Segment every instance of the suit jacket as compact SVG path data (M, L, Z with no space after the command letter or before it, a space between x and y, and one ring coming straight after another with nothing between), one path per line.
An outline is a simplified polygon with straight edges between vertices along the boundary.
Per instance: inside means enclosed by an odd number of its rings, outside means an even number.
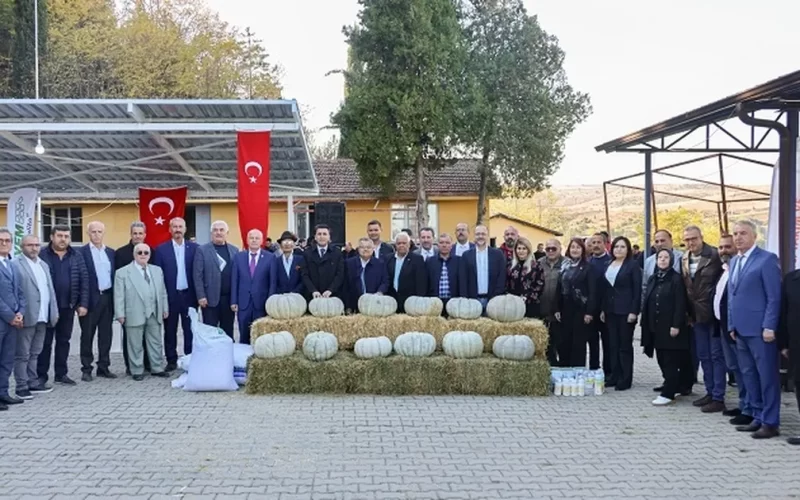
M270 273L270 277L269 296L276 294L294 293L303 294L304 288L301 274L301 270L304 260L302 252L294 252L292 258L293 258L288 277L283 262L283 254L278 254L272 262L272 269Z
M98 285L97 274L91 252L91 242L80 248L86 267L88 276L89 298L89 310L96 306L100 298L101 292ZM109 260L111 268L111 291L113 289L115 274L115 251L105 246L105 252Z
M454 240L452 248L451 253L453 256L464 257L462 256L464 255L458 256L456 253L457 245L458 245L457 241L455 241ZM469 250L471 250L475 249L475 245L472 241L468 243Z
M24 313L27 307L27 303L21 285L20 269L11 263L13 261L7 260L7 266L0 263L0 321L0 329L6 328L10 328L9 323L13 320L17 313Z
M439 289L443 265L447 266L447 272L449 284L450 298L459 297L460 290L459 285L459 268L461 258L452 253L447 261L443 261L441 257L437 254L436 258L429 258L425 263L427 276L428 288L427 296L434 297L439 297Z
M795 380L800 381L799 374L800 376L800 270L794 270L786 275L783 280L782 296L781 319L778 335L780 349L788 348L790 352L790 358L794 370Z
M133 254L135 245L129 241L129 243L115 250L115 258L113 262L114 269L117 270L129 264L134 261L134 256ZM150 250L155 254L155 248ZM153 257L154 259L154 255L151 255L151 261Z
M737 255L732 259L729 267L730 276L728 284L728 327L730 331L736 331L737 335L749 337L761 336L764 329L770 329L777 332L779 325L781 302L781 271L777 256L771 252L755 247L741 269L737 273L736 269L741 256Z
M219 256L212 242L196 247L192 272L194 285L197 299L207 299L209 307L217 307L220 301L222 273L220 269ZM233 244L227 244L230 257L230 265L233 265L238 249Z
M66 308L75 309L79 307L89 308L89 285L88 272L83 255L77 249L68 246L64 259L66 259L70 270L70 283L69 304L59 304L59 308ZM41 250L39 257L47 263L50 268L52 280L54 270L54 263L60 258L52 249L49 245Z
M381 241L379 247L375 248L374 257L384 262L390 257L394 254L395 250L392 244L384 241ZM354 248L348 258L353 258L358 257L358 251Z
M411 252L406 255L401 268L398 283L398 287L396 290L394 284L395 269L398 261L395 254L387 260L386 265L389 287L388 294L396 299L398 304L398 313L404 313L404 303L407 298L411 296L426 296L427 292L427 277L424 258Z
M38 264L44 272L46 278L48 290L41 291L30 263L25 256L21 255L13 259L13 264L19 270L20 282L20 286L26 302L26 307L23 313L23 317L24 327L31 327L37 325L41 304L41 292L49 294L49 310L48 319L46 322L49 327L54 327L58 320L59 314L58 307L49 266L42 259L38 259Z
M249 268L250 250L243 250L237 254L234 260L234 267L232 271L231 304L238 306L240 311L247 311L253 308L262 316L266 315L265 308L266 301L269 295L272 268L276 258L274 254L265 250L260 250L260 255L253 276L251 277Z
M178 268L172 239L158 246L153 259L153 264L161 268L164 276L164 280L169 302L172 305L177 304L178 297L177 290L177 284ZM197 303L197 299L193 272L195 255L199 244L184 239L184 263L188 288L189 302L189 307L195 307ZM172 308L177 309L177 305Z
M618 273L613 286L607 280L604 273L601 279L602 310L606 315L611 314L621 315L640 314L642 303L641 295L642 291L642 271L635 259L631 258L624 261ZM608 263L606 270L611 264L613 260Z
M435 244L432 248L433 254L434 257L438 256L438 252L439 252L438 248ZM420 247L416 249L411 253L422 256L422 248ZM427 261L427 259L424 259L424 256L423 259Z
M114 287L114 318L125 318L124 327L135 327L144 325L147 321L145 298L142 290L149 286L145 280L142 271L136 263L132 262L118 271L115 276ZM159 324L163 324L163 313L169 313L167 293L164 281L163 271L158 266L150 264L146 267L152 282L156 286L153 298L157 303L156 318Z
M689 265L690 252L686 252L681 258L682 276L687 291L688 301L688 311L693 323L709 324L714 322L713 304L712 300L717 282L722 273L722 264L717 250L704 243L694 278L690 276Z
M360 257L356 259L348 259L346 263L345 302L346 308L356 312L358 309L358 300L362 294L361 277L362 266ZM378 293L387 294L389 289L389 279L387 273L386 265L377 258L373 256L364 269L364 280L366 288L366 293Z
M301 269L301 274L306 293L309 297L315 292L323 293L328 290L335 296L341 298L345 279L344 260L342 253L339 249L329 244L325 254L321 259L316 245L305 250L303 257L303 263Z
M459 297L478 299L477 265L476 259L478 251L474 248L465 252L461 255L459 270ZM494 248L488 247L489 280L487 298L491 299L496 296L504 294L505 290L507 263L505 256L501 250Z

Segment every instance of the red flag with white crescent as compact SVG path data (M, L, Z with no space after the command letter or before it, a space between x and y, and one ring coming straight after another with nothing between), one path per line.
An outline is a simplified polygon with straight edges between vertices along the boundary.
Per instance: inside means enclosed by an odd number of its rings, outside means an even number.
M184 218L187 195L187 186L175 188L163 189L139 188L139 217L146 227L146 237L145 242L152 248L171 239L169 228L170 220L176 217Z
M259 229L266 239L268 229L270 178L270 131L261 131L257 132L237 132L237 155L238 163L237 178L238 212L239 226L244 247L247 247L247 233L253 229Z

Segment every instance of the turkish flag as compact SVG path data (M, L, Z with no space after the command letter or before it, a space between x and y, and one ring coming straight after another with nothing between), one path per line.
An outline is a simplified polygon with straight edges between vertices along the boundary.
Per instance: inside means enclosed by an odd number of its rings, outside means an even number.
M260 131L258 132L237 132L237 157L238 161L237 178L238 210L239 226L244 247L247 247L247 233L253 229L259 229L266 239L268 227L268 220L270 181L270 131Z
M145 242L152 248L171 239L169 223L172 218L185 216L185 210L187 195L187 187L165 189L139 188L139 217L146 227L146 237Z

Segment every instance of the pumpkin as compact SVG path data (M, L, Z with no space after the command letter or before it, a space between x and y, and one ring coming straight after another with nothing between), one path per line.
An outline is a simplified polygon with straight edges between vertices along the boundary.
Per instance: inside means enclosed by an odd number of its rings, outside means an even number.
M259 336L255 342L254 349L255 355L260 358L277 358L290 356L294 353L296 346L296 342L294 336L289 332L283 331L281 332L271 333Z
M307 335L304 340L302 349L304 354L309 360L316 361L324 361L333 357L338 352L338 340L334 334L326 332L314 332Z
M476 299L462 298L450 298L447 303L446 308L448 316L454 319L464 319L469 320L479 318L483 312L483 307L480 301Z
M446 334L443 339L443 349L446 355L459 359L475 358L482 355L484 347L482 338L477 332L471 331L453 331Z
M380 337L370 338L361 338L355 342L354 350L355 354L358 358L367 359L382 357L386 357L390 355L392 351L392 343L390 339L384 335Z
M323 297L312 299L308 305L308 309L311 314L316 317L332 317L344 315L344 305L341 299L334 297L325 298Z
M409 357L426 357L431 355L435 351L436 343L434 336L429 333L417 332L408 332L398 336L395 341L394 345L394 349L398 354Z
M489 300L486 310L489 317L497 321L504 322L513 322L522 320L525 317L526 307L524 299L516 295L504 294L506 295L497 296Z
M392 297L386 295L370 294L362 294L358 300L358 308L360 313L366 316L375 317L382 317L389 316L396 313L397 309L397 301Z
M535 349L533 341L530 337L523 335L504 335L496 338L493 344L493 352L496 357L509 360L526 361L532 359L534 355Z
M441 316L444 306L442 300L437 297L432 297L410 296L404 303L404 309L405 313L411 316Z
M294 293L278 294L270 296L266 302L266 309L267 315L275 319L289 319L301 317L306 313L306 300L302 295Z

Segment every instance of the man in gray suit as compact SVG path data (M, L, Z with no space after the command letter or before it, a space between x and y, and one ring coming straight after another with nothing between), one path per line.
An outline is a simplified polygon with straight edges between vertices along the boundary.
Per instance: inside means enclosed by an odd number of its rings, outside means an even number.
M21 404L23 400L9 395L9 378L13 370L17 339L19 332L23 325L23 312L26 308L25 298L21 291L18 266L13 266L9 256L13 243L13 236L7 228L0 228L0 411L8 411L8 405Z
M144 353L143 342L146 342L152 377L169 377L164 370L163 349L161 330L163 320L167 318L169 313L166 289L162 270L157 266L149 264L151 249L147 244L139 243L134 246L133 253L134 261L118 270L115 275L114 286L114 309L116 320L126 327L130 369L134 381L141 381L144 377Z
M18 335L15 358L14 372L16 383L16 396L24 400L33 399L33 395L51 392L53 387L40 382L37 374L38 357L43 348L47 328L55 326L59 318L59 312L49 266L39 257L40 243L38 236L27 235L22 238L22 254L14 259L14 265L18 268L20 279L20 286L27 305L23 312L23 326Z
M218 220L211 225L211 242L200 246L195 253L193 269L194 283L198 304L202 310L202 317L203 323L220 328L233 340L234 324L235 314L231 308L232 272L235 257L238 252L238 248L231 244L227 243L228 231L228 224L224 221Z

